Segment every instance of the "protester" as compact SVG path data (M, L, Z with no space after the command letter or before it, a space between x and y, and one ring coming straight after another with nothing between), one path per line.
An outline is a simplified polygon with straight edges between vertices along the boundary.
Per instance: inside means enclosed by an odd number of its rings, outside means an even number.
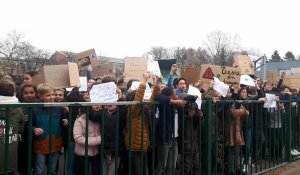
M18 149L18 144L20 140L20 135L23 131L23 120L24 116L21 108L14 108L6 110L5 108L0 108L0 174L3 174L7 173L11 175L17 175ZM8 79L0 79L0 103L5 104L14 103L18 103L18 99L14 96L16 95L14 82ZM7 172L4 172L4 168L5 160L7 163ZM7 160L5 158L5 151L8 151L8 155ZM10 132L5 132L7 124ZM5 149L7 143L8 145L8 150ZM6 137L8 137L8 144L6 138Z
M82 110L80 115L75 122L73 131L75 143L75 148L74 152L76 153L74 167L75 167L74 171L76 175L80 175L85 174L85 168L84 164L85 160L85 155L89 156L88 157L88 165L87 170L91 165L92 175L99 175L101 170L99 166L100 165L99 152L99 146L101 142L100 127L99 122L97 118L99 118L102 107L100 106L91 106L93 107L88 107ZM85 152L85 146L87 146L87 152ZM88 125L85 124L87 119L88 121ZM89 132L86 133L86 127L88 126L87 131ZM88 138L86 138L86 134L87 134Z
M51 174L56 174L57 168L57 164L59 156L59 152L62 147L62 134L61 129L62 125L67 127L68 123L68 119L63 119L64 112L62 107L55 107L51 108L51 116L47 107L36 107L32 109L33 131L35 135L33 143L34 163L33 174L39 175L43 175L45 168L46 162L48 159L48 155L52 154L52 161L47 163L50 165ZM37 92L40 100L44 103L50 103L54 102L54 88L49 85L45 84L40 84L37 89ZM49 147L49 142L52 138L52 147ZM52 126L50 129L49 125Z

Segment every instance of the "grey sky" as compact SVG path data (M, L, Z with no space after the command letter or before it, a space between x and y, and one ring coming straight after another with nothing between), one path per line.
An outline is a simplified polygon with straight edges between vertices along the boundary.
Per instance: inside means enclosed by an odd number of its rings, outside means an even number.
M292 1L288 0L282 1L272 0L211 0L205 1L197 0L193 1L187 0L182 1L172 0L109 0L105 1L99 0L86 0L82 1L70 0L3 0L0 6L0 37L3 38L7 32L14 30L25 33L27 39L36 47L51 51L60 50L67 50L78 52L92 48L96 48L97 54L114 57L139 56L146 52L153 46L176 47L194 47L203 46L204 39L209 32L218 30L240 35L243 47L259 49L262 54L266 54L269 58L276 48L283 58L286 51L291 51L296 55L300 55L300 33L299 6L296 0Z

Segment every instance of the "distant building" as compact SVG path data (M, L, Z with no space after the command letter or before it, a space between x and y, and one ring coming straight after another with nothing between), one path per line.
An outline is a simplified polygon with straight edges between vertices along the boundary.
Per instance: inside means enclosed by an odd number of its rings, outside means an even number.
M287 61L271 62L267 62L266 65L266 72L270 70L274 70L276 71L279 76L281 71L287 72L286 73L287 75L291 75L291 68L299 68L300 66L300 60L295 60L291 61ZM263 77L264 71L264 66L262 66L260 70L261 71L256 71L256 75L260 77Z

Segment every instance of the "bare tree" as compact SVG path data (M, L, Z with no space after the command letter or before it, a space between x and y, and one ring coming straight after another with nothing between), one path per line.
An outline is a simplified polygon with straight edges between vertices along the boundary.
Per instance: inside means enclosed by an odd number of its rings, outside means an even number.
M148 55L152 55L154 60L169 59L173 59L174 57L174 50L176 49L172 48L165 48L161 46L157 46L159 47L153 47L145 54Z
M221 31L216 31L208 34L205 41L204 40L204 44L208 53L211 58L210 62L214 64L221 65L229 65L231 66L233 62L233 56L234 52L238 52L240 49L240 37L237 35L232 36L230 33L226 33Z
M24 34L14 31L7 33L6 39L0 40L0 56L1 60L0 65L2 69L2 74L8 74L12 76L17 80L26 72L29 70L34 70L38 71L46 62L49 57L49 53L40 49L38 49L32 45L28 42L24 40Z

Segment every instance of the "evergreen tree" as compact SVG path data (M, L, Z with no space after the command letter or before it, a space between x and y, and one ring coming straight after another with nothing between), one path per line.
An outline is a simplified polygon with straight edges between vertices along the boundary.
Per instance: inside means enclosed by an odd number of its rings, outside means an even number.
M275 50L271 57L271 60L269 61L283 61L279 54L277 50Z
M291 51L289 51L285 53L285 55L284 59L288 61L295 60L296 60L295 57Z

